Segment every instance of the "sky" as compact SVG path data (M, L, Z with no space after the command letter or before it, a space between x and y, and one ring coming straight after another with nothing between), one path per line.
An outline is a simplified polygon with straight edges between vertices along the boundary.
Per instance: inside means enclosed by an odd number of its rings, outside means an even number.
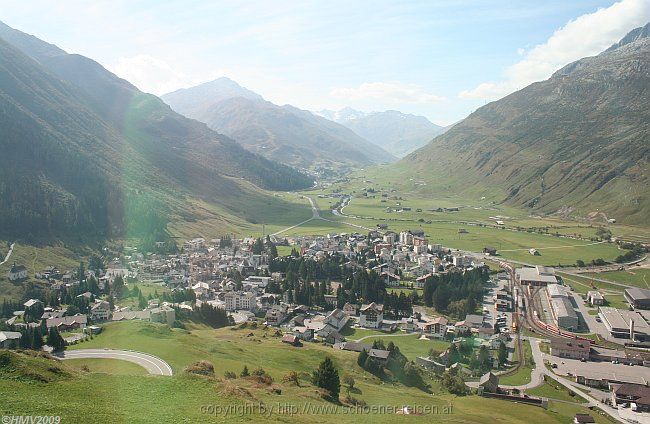
M548 77L559 68L582 57L596 55L624 36L627 32L650 21L650 0L605 1L601 0L495 1L470 0L386 1L382 0L268 1L58 0L1 0L0 21L58 46L69 52L90 57L144 91L158 95L226 76L277 104L288 104L314 111L350 107L367 112L392 109L425 116L439 125L453 124L486 103Z

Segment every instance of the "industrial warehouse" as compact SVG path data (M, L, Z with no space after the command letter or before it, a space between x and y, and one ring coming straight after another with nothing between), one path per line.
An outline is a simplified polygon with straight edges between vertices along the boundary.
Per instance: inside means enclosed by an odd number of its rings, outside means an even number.
M650 320L650 311L631 311L601 306L599 309L598 315L602 322L613 337L622 338L626 338L638 341L643 341L650 340L650 326L647 321Z
M560 328L573 331L578 329L579 323L579 318L569 298L569 294L566 287L558 284L549 284L546 288L546 292L551 309L552 316L555 324L558 328Z
M541 286L545 286L549 284L557 284L557 279L555 275L555 269L551 267L541 266L537 266L533 268L520 268L516 269L516 278L522 285Z

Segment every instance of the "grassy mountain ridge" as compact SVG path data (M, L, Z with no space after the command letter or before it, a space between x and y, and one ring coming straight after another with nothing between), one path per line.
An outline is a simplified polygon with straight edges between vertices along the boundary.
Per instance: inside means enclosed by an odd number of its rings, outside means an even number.
M348 128L289 105L279 106L265 100L260 96L226 78L220 79L191 88L178 90L161 96L174 110L189 117L205 123L211 128L236 139L250 150L277 161L300 166L349 164L360 165L394 161L395 157L359 136Z
M446 173L463 182L457 188L461 191L474 184L495 187L503 193L502 201L547 213L562 212L585 215L596 211L603 212L608 216L631 223L647 224L650 211L648 172L650 121L647 106L650 102L650 39L642 37L596 56L580 60L564 67L547 80L535 83L502 99L484 106L421 149L403 159L403 167L414 166L421 170L434 169L436 173Z
M231 139L214 132L202 124L177 114L155 96L142 93L129 83L117 77L90 59L77 55L69 55L56 47L0 24L0 127L3 133L0 149L8 154L0 155L0 233L13 236L40 235L53 233L88 232L102 236L132 234L128 222L140 222L139 213L154 210L164 216L176 209L177 215L183 215L187 202L185 198L198 198L215 204L227 212L230 200L256 197L279 203L273 197L238 181L243 178L262 188L289 189L310 186L312 179L284 165L277 164L247 151ZM2 41L6 37L16 45Z

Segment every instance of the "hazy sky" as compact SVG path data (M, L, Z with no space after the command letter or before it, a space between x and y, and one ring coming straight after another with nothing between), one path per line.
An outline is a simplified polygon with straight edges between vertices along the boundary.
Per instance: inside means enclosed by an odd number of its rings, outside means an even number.
M596 0L506 1L365 1L361 0L281 1L173 1L1 0L0 21L55 44L70 52L91 57L144 91L161 94L226 75L277 104L289 103L309 110L336 109L348 106L365 111L395 109L424 116L441 125L456 122L487 101L497 99L534 81L548 78L553 71L575 59L599 53L631 30L650 21L650 0L600 1Z

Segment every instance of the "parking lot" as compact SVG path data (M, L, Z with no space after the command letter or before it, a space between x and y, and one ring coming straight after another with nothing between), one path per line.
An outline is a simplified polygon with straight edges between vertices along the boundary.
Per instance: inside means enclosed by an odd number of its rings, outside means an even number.
M639 365L634 366L621 364L613 364L610 362L582 362L579 360L555 357L547 354L543 354L543 358L552 364L557 364L557 367L553 371L557 374L564 376L583 376L592 379L600 379L629 382L639 384L645 384L650 381L650 368Z
M505 320L501 319L500 328L506 328L510 331L512 323L512 312L496 311L495 306L494 297L499 290L503 289L506 284L502 283L496 283L488 289L483 297L483 314L485 321L490 322L494 326L499 316L505 317Z

